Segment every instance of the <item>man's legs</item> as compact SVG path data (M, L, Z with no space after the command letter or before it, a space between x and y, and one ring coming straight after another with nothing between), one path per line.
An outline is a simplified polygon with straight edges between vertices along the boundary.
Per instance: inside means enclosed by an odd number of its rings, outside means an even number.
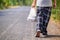
M51 12L51 8L49 7L43 7L39 8L38 6L37 11L37 28L36 28L38 33L37 33L38 35L40 30L40 33L44 34L42 35L47 35L47 26L50 18Z

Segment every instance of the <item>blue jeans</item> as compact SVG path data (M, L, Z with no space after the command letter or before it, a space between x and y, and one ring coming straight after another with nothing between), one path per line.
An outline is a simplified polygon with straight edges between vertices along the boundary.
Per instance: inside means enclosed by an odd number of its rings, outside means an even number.
M48 34L47 33L47 27L51 14L51 7L37 7L37 15L36 13L37 17L37 26L36 30L38 31L42 31L40 32L44 35Z

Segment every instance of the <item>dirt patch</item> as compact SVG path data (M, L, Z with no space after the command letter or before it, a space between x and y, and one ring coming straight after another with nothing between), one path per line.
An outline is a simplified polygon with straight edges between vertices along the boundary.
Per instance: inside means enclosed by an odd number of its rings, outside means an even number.
M52 22L60 28L60 21L56 20L55 20L52 18L51 17Z

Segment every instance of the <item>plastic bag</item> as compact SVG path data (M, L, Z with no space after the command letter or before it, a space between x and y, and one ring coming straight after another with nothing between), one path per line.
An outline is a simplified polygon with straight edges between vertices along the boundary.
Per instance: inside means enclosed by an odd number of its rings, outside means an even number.
M28 21L35 21L36 19L36 8L31 8L31 9L27 18Z

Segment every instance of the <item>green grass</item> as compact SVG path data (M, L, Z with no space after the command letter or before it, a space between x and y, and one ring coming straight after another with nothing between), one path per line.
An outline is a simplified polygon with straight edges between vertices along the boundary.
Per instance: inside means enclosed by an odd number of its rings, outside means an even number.
M60 21L60 0L55 0L58 2L56 3L57 5L56 9L52 9L52 17L55 21L56 20Z
M55 21L56 20L60 21L60 9L58 8L54 9L52 9L52 17Z

